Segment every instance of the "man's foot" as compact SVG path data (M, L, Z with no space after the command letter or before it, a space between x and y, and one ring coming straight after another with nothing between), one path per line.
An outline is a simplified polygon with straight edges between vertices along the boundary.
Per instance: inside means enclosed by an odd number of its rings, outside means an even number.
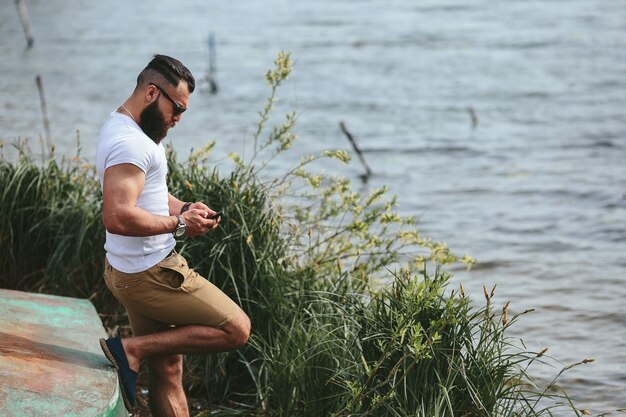
M116 337L107 339L99 339L100 344L103 351L108 360L113 364L117 372L122 395L126 409L130 412L135 405L135 392L138 373L131 369L120 338Z

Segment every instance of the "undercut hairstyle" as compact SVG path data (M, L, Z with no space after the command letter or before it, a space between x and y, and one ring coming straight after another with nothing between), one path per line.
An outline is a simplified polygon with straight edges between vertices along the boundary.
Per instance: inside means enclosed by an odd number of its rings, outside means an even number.
M167 82L176 88L181 80L187 83L189 94L193 93L195 86L195 80L189 69L176 59L165 55L156 54L153 58L137 77L137 88L153 82Z

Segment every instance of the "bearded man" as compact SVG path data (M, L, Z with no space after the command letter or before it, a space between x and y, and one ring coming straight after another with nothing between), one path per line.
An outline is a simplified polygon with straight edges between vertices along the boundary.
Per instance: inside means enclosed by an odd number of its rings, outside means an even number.
M106 356L116 368L125 405L130 412L134 407L137 376L141 360L147 360L150 372L148 400L154 417L190 416L182 385L183 355L230 351L243 346L249 338L250 319L229 297L187 265L187 261L175 251L176 238L194 237L216 229L221 219L219 214L202 202L184 202L171 195L167 188L167 162L165 150L161 142L171 128L181 121L195 87L194 77L182 63L169 56L155 55L138 77L136 87L131 95L116 111L111 113L101 129L96 152L96 166L103 193L103 223L106 229L104 280L111 292L126 307L133 337L101 339L100 344Z

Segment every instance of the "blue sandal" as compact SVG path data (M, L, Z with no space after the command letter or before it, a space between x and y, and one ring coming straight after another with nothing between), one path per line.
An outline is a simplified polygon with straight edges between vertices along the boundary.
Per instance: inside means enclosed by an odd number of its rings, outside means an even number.
M106 340L102 338L98 340L106 357L113 365L116 369L124 403L126 408L130 413L135 405L135 393L138 374L130 368L120 337L114 337Z

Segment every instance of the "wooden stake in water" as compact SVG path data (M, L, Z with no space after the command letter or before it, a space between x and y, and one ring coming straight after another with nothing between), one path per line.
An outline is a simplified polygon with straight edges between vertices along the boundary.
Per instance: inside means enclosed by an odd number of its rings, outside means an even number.
M48 150L52 153L52 140L51 135L49 118L48 117L46 101L43 86L43 82L41 76L37 74L36 81L39 93L43 120L46 137L46 142L48 146Z
M207 76L208 81L210 86L210 92L215 95L218 91L218 88L216 80L216 50L215 33L211 32L209 35L209 72Z
M27 41L27 47L30 48L34 45L34 38L31 27L28 14L27 8L24 0L16 0L17 9L23 26Z
M343 120L340 123L340 129L346 136L352 145L360 160L366 171L365 175L361 176L363 180L366 181L368 177L372 174L372 172L361 150L358 145L356 140L352 134L348 131Z
M467 107L467 110L469 114L471 119L472 129L474 129L477 127L478 123L478 118L475 111L472 107Z

